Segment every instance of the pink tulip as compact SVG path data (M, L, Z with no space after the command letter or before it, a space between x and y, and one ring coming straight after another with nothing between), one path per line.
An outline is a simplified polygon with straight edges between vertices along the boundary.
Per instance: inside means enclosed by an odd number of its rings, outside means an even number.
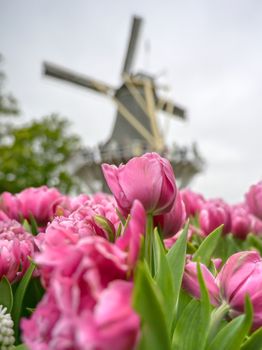
M160 215L154 217L154 225L160 227L161 232L164 238L168 238L173 236L182 228L185 223L186 215L185 207L180 195L179 190L177 193L176 199L169 213L164 214Z
M192 295L197 298L200 298L200 290L197 273L197 264L194 262L189 261L186 265L185 268L182 285L185 290ZM210 301L213 305L218 306L219 304L219 289L216 283L215 284L215 279L211 272L210 272L204 264L200 264L202 274L207 288L209 293Z
M231 230L234 235L238 238L241 239L245 239L250 231L251 231L251 218L249 213L246 207L245 206L240 204L232 207L231 212L232 227Z
M210 200L205 203L202 207L200 211L199 218L200 227L207 236L210 233L215 229L222 224L224 225L223 230L223 234L229 233L231 229L231 215L230 208L223 200L219 199L213 199L215 200Z
M108 185L117 201L119 207L126 216L129 212L135 199L139 200L145 208L146 212L156 215L166 213L170 211L175 200L177 191L175 179L172 167L168 160L163 158L156 153L147 153L140 157L134 157L125 165L121 165L117 167L113 165L103 164L102 169Z
M30 263L28 257L34 257L34 251L33 236L25 231L21 225L14 220L9 220L7 221L0 221L0 280L5 275L10 282L14 282L20 279L26 271Z
M232 317L236 317L244 312L245 296L249 294L253 307L254 314L253 321L253 325L252 329L254 330L262 326L262 260L259 254L255 251L244 251L232 255L227 261L221 270L215 278L204 265L201 264L201 268L204 280L210 296L211 303L216 306L223 303L227 303L230 309L229 314ZM186 265L185 272L183 279L183 287L191 294L197 298L200 298L200 290L197 275L196 263L191 262Z
M192 191L193 190L187 189L183 189L180 191L182 199L185 205L185 207L187 218L191 216L195 216L200 210L205 201L204 197L202 195Z
M261 220L262 220L262 181L261 181L255 185L252 185L249 190L249 191L246 195L246 203L251 213Z
M128 257L128 264L129 268L133 269L138 258L140 250L141 241L141 237L145 234L146 226L146 214L143 206L139 201L135 200L133 205L131 209L130 219L124 232L122 236L116 240L116 246L125 251L127 251Z

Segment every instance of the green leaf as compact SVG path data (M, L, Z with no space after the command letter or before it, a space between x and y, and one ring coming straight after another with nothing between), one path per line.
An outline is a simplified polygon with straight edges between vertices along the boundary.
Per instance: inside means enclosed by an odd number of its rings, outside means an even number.
M139 262L135 272L135 279L133 295L133 306L140 316L142 321L142 334L140 343L137 349L144 350L157 350L161 349L170 350L170 343L166 318L165 319L163 301L160 292L151 276L146 264Z
M172 349L187 350L202 350L205 348L210 321L211 309L208 292L204 282L199 263L198 263L197 267L198 273L198 278L200 286L201 294L201 299L197 300L193 299L185 308L181 316L178 320L173 336L172 343Z
M166 258L165 249L158 233L157 227L153 234L154 240L154 252L155 256L154 257L156 273L154 278L160 290L165 301L164 305L165 309L166 318L169 326L170 326L173 318L173 314L169 311L174 309L174 283L170 267Z
M39 232L37 223L34 216L30 213L30 219L31 231L34 236L36 236Z
M208 346L207 350L236 350L240 349L242 343L245 337L248 333L252 324L253 311L252 310L252 305L248 296L245 301L245 314L238 317L234 319L219 331L219 332L215 337L213 341Z
M241 346L241 350L261 350L262 348L262 327L261 327L249 337L247 341Z
M114 242L115 240L115 229L113 225L108 219L103 216L99 215L95 215L94 218L95 221L98 226L102 229L108 234L108 238L110 242Z
M34 270L36 266L34 262L31 261L30 265L25 274L19 283L14 296L14 301L12 310L11 315L14 322L14 326L15 336L17 338L19 331L19 324L22 307L25 294L31 278Z
M32 231L31 227L29 223L26 219L23 219L22 224L23 227L27 232L32 233Z
M10 313L12 309L13 303L13 295L11 286L9 280L4 276L3 276L0 282L0 305L2 305L7 308L7 312Z
M193 261L199 261L204 264L208 265L213 254L220 239L223 226L224 225L222 225L217 228L210 234L206 237L197 250L194 254L193 257Z
M189 223L187 222L180 237L179 237L177 241L168 252L166 256L173 276L174 286L174 291L173 295L174 301L174 309L175 307L174 313L177 309L180 292L182 281L184 271L186 255L187 239L187 235L188 231Z
M17 346L14 348L17 350L28 350L28 349L25 344L21 344Z

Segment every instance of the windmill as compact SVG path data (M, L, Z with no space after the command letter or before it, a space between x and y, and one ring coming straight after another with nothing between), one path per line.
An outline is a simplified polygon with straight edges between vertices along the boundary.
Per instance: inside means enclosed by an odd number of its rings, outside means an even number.
M196 173L202 170L203 162L195 147L191 151L191 156L189 157L188 149L176 147L173 151L168 153L164 138L158 125L156 113L159 111L165 112L170 116L186 120L186 114L184 109L171 101L160 97L158 93L159 87L156 83L153 77L144 73L133 73L132 68L142 24L142 18L135 16L133 18L129 41L121 75L122 81L120 88L116 88L100 81L74 72L52 63L44 62L43 67L43 71L45 75L89 89L106 96L113 100L117 108L117 112L111 135L107 141L94 150L84 150L75 165L74 170L75 174L86 181L91 190L97 190L103 182L103 179L100 168L101 163L108 162L117 164L128 161L132 157L148 151L155 151L170 158L170 160L175 170L176 176L180 181L182 185L186 185Z

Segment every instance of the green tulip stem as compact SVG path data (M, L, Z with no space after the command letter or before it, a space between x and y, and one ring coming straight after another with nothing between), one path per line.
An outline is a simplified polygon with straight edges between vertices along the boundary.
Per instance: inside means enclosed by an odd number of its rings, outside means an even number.
M148 263L150 271L152 275L154 274L154 270L153 251L153 233L154 235L153 228L153 215L151 214L147 214L146 231L145 243L146 245L145 249L146 253L146 259Z
M221 321L222 321L230 309L230 306L224 301L219 307L212 312L211 317L209 332L208 337L208 342L211 341L218 331Z

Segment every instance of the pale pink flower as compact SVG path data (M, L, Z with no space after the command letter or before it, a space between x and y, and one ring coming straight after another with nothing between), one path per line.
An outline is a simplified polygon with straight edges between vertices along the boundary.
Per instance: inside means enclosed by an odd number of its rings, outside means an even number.
M90 196L83 194L81 194L75 197L66 196L62 196L56 200L53 205L54 207L55 216L62 216L67 217L90 199Z
M133 157L127 164L117 167L113 165L103 164L102 169L108 185L114 196L121 211L126 215L130 212L133 203L135 199L139 200L144 207L147 213L151 213L155 215L166 213L171 209L176 197L177 190L174 173L170 162L156 153L147 153L140 157Z

